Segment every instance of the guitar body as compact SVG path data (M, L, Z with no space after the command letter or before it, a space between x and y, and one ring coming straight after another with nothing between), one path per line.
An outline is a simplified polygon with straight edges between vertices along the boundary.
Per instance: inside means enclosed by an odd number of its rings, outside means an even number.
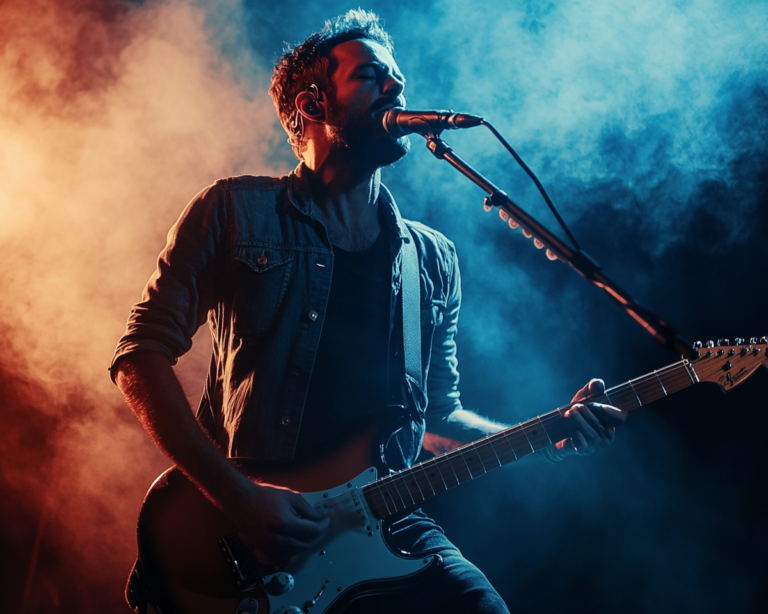
M329 453L304 464L256 464L235 459L235 463L249 478L299 491L312 505L334 508L334 519L325 542L286 570L293 575L264 576L231 522L175 468L164 473L152 486L144 502L138 525L140 559L150 583L150 601L166 614L336 614L357 597L408 588L421 582L427 570L438 569L443 559L433 553L413 558L388 546L388 518L406 513L430 498L553 444L573 434L573 427L563 416L570 404L391 474L383 460L382 435L396 431L381 420L347 437ZM697 344L697 358L684 360L582 400L611 404L628 412L701 382L713 382L727 391L741 384L757 369L768 365L768 337L746 341ZM274 582L279 577L280 581L295 581L290 591L279 592ZM377 480L379 471L387 475Z
M169 469L155 481L144 500L138 522L139 550L144 569L151 583L151 600L157 604L163 614L233 614L237 612L265 614L298 614L311 603L311 613L326 614L339 612L355 598L404 589L422 580L427 571L439 567L442 561L438 555L411 557L390 547L387 541L388 525L374 516L360 488L375 480L382 463L372 452L378 449L378 428L371 426L331 453L305 465L261 464L235 459L235 464L250 478L299 491L313 505L334 508L334 521L325 542L315 551L294 562L288 571L294 578L294 587L283 595L268 595L260 581L247 591L248 582L238 584L247 566L256 564L252 552L247 554L248 562L239 556L227 558L220 544L222 537L239 542L234 525L176 468ZM245 600L252 599L259 605L247 607Z

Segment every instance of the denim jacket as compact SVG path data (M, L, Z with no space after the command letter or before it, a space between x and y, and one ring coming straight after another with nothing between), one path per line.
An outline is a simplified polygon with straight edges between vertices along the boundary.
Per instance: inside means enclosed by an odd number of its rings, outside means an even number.
M126 331L117 346L110 368L114 376L114 367L123 356L138 351L162 352L173 363L191 348L193 334L208 319L214 351L198 414L201 424L228 455L266 460L293 459L301 425L303 409L322 328L335 258L325 228L316 215L306 182L306 167L300 164L293 173L279 178L247 176L224 179L201 191L188 205L168 235L168 242L139 302L132 309ZM382 185L379 201L390 242L392 261L389 358L391 403L408 404L413 410L410 431L400 445L408 462L412 462L420 451L428 397L430 409L443 418L460 407L455 339L460 303L460 278L454 245L438 232L418 223L403 220L389 191ZM420 273L423 391L406 385L402 355L402 314L400 306L402 243L414 239L416 244Z

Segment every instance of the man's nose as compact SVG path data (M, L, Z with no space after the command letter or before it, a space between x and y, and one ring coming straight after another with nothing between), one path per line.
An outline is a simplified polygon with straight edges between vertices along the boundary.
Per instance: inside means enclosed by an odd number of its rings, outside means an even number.
M383 93L394 98L401 96L405 88L405 84L403 80L399 79L390 73L386 79L383 86Z

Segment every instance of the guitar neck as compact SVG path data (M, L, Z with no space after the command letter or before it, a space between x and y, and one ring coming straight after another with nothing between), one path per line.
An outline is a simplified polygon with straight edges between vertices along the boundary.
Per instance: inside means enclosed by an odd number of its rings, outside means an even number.
M381 518L415 507L438 494L470 481L504 465L534 453L569 436L570 432L562 415L568 405L496 433L375 481L363 488L364 494L374 513ZM586 400L609 404L629 412L697 383L699 379L690 361L684 360L667 367L610 389L603 394Z

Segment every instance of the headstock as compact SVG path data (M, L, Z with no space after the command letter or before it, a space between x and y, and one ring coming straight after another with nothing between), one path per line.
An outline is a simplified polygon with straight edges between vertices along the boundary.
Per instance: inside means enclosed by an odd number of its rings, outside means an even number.
M726 392L745 381L762 365L768 366L768 336L758 339L754 337L748 340L737 338L734 345L730 345L729 339L718 340L716 344L711 340L704 344L700 342L694 343L694 348L699 356L690 363L701 382L707 381L719 384Z

